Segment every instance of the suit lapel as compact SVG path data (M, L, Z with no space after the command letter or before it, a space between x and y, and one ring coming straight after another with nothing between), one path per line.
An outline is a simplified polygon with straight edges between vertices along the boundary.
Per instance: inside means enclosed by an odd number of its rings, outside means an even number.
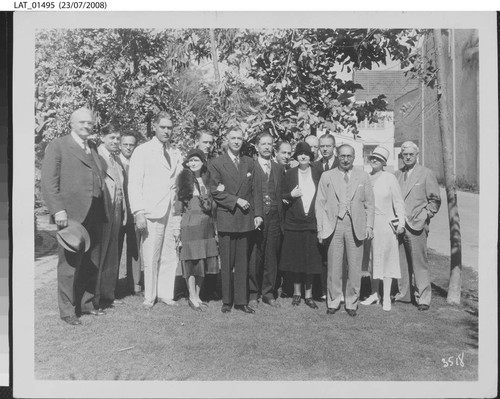
M360 177L358 173L353 168L351 171L351 177L347 186L349 191L348 194L348 198L351 199L353 198L356 192L358 187L359 177Z
M342 188L345 182L343 181L341 173L338 169L335 169L331 174L331 179L332 187L336 196L339 201L341 201L341 198L343 190Z
M87 156L87 155L83 149L78 145L71 135L70 133L67 140L68 142L68 147L71 153L76 157L82 161L86 166L91 167L91 166L88 161ZM92 153L92 148L91 151Z
M236 166L227 153L221 156L224 157L223 164L229 176L236 182L238 182L239 175L239 171L237 170ZM240 171L242 166L240 162Z
M408 178L405 184L404 194L404 198L406 198L418 180L419 176L422 171L419 164L416 164L414 167L412 172ZM404 171L402 174L403 178L403 182L404 180Z

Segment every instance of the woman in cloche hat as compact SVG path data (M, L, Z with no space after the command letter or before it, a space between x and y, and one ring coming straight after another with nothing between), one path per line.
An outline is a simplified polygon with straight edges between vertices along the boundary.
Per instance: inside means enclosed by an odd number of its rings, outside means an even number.
M209 306L204 302L202 302L199 296L205 274L218 274L218 250L215 238L215 228L212 213L212 199L208 188L209 176L204 153L197 148L189 151L183 163L184 169L179 175L177 182L177 191L176 214L182 214L180 238L180 258L183 275L187 283L189 294L188 304L194 310L203 312L203 306Z
M373 187L375 202L374 237L371 242L371 253L369 264L372 280L372 294L360 303L364 305L379 304L380 300L379 291L380 281L383 280L383 310L390 311L391 307L390 291L393 278L401 278L400 271L398 244L398 235L404 233L405 217L405 207L398 181L394 175L384 170L390 153L385 147L377 146L369 158L372 169L370 176Z

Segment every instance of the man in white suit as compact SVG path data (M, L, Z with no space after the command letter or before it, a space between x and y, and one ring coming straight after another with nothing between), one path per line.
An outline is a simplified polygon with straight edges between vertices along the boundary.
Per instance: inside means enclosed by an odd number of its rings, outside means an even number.
M153 307L156 300L171 305L177 305L173 299L175 275L177 262L176 246L180 233L180 217L173 216L173 205L176 188L176 179L182 168L182 157L179 151L171 146L170 141L173 125L171 114L162 111L154 119L155 136L150 141L138 146L130 159L128 191L131 211L135 219L136 226L141 233L142 241L142 251L144 270L144 301L143 306L148 309Z
M318 232L318 241L328 246L327 308L327 314L334 314L340 307L342 292L343 264L344 252L347 254L348 274L345 297L345 306L347 313L351 316L356 316L361 282L361 268L364 240L373 238L374 212L374 194L369 175L365 171L352 169L355 155L354 147L344 143L338 149L338 155L339 163L338 168L323 172L319 183L315 206Z

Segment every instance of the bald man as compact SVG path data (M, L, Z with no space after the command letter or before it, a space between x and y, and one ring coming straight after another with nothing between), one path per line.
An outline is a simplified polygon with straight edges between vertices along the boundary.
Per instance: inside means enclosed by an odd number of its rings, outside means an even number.
M98 155L96 147L88 138L92 133L95 122L93 111L81 107L71 115L70 124L71 130L69 134L53 140L47 147L42 165L41 185L43 198L53 221L59 230L68 226L68 220L71 219L82 224L90 235L90 249L85 252L70 252L59 245L57 270L58 302L61 319L70 325L81 325L80 315L87 313L95 315L100 315L105 313L94 306L94 297L99 265L102 225L107 219L104 203L104 179L103 168Z

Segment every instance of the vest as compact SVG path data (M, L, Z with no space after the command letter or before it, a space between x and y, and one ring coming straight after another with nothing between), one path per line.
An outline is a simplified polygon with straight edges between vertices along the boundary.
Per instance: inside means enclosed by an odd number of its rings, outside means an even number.
M277 209L277 201L276 188L274 170L271 166L271 172L266 184L265 179L262 188L264 208L264 213L267 214L269 213L271 209ZM262 172L264 177L266 177L265 172Z
M98 198L102 197L102 180L101 173L98 167L95 162L95 161L93 156L91 152L90 154L86 154L88 163L91 165L92 172L93 176L93 192L92 196Z

